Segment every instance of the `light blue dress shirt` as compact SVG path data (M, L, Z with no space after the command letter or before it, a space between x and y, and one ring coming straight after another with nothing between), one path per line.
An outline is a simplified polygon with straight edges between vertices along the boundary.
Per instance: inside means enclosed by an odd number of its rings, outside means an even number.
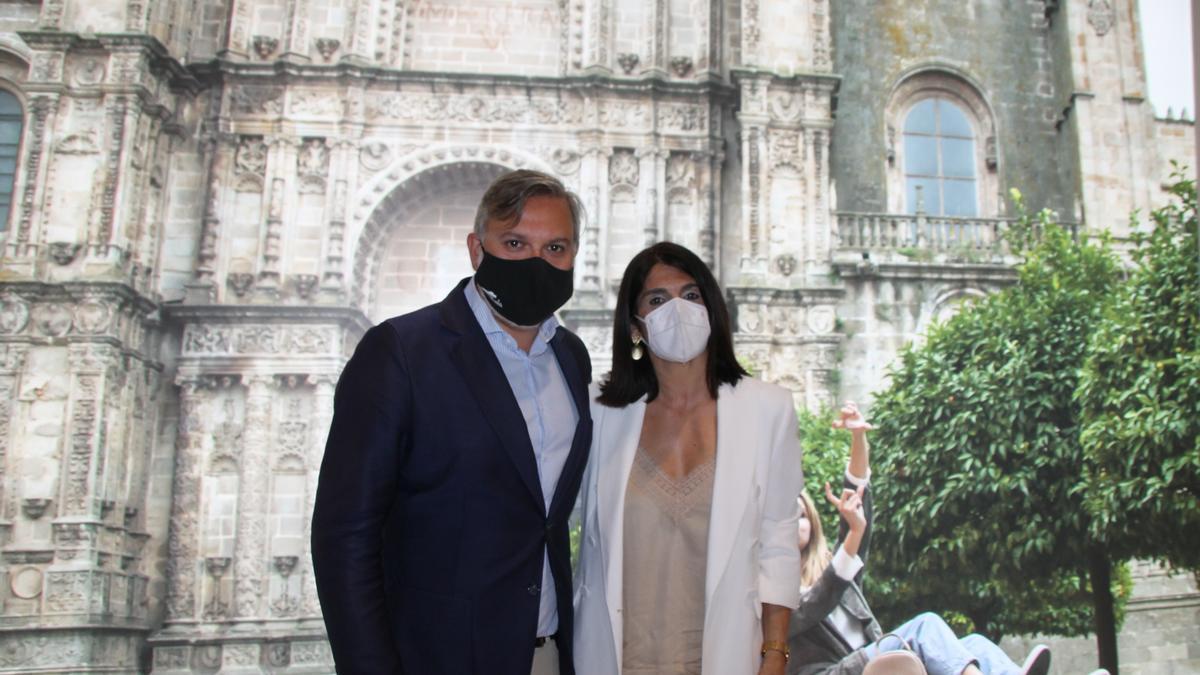
M525 420L535 457L546 510L548 511L561 473L570 451L579 417L569 387L550 343L559 325L554 315L543 321L528 354L519 348L514 338L499 325L488 302L481 296L472 280L464 289L467 301L495 354L503 370ZM544 554L537 636L551 636L557 631L558 622L554 579L549 566L548 554Z

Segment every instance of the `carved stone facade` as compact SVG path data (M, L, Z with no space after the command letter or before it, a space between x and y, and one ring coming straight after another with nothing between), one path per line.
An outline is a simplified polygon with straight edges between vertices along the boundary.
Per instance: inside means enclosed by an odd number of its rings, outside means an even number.
M1112 208L1141 205L1162 173L1160 157L1182 156L1193 126L1155 123L1132 90L1141 74L1124 66L1120 101L1090 71L1092 98L1082 95L1079 30L1109 59L1130 64L1129 0L950 4L1023 8L1011 31L1043 60L1013 62L1004 77L966 69L986 48L934 30L936 59L920 59L892 38L867 55L842 41L868 21L922 22L909 8L880 15L850 0L573 0L159 0L0 0L0 85L24 106L24 126L7 228L0 231L0 566L0 672L327 672L332 670L308 554L309 519L337 375L369 324L438 300L470 269L464 244L481 190L504 170L529 166L560 176L585 203L574 298L561 317L587 342L597 375L606 372L615 292L628 259L649 243L666 239L688 245L713 267L728 294L740 354L759 374L794 389L798 404L816 408L847 396L866 401L897 349L962 302L1012 281L999 239L1005 215L988 196L989 211L969 220L888 213L889 90L911 98L914 73L975 90L976 109L990 121L978 153L996 188L1025 187L1023 166L1078 162L1090 182L1056 182L1029 205L1086 204L1070 213L1079 221L1107 203L1095 186L1123 181L1086 139L1111 137L1118 116L1170 147L1127 147L1139 174ZM1015 109L1034 116L1046 144L1005 136ZM1045 119L1070 93L1087 119ZM1012 73L1037 84L1029 105Z

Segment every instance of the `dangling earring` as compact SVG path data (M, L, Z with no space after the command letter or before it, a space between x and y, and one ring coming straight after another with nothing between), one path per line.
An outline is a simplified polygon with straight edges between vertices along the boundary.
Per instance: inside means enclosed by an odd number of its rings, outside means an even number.
M644 355L644 349L642 345L642 338L638 335L634 335L632 339L633 344L632 349L632 358L635 360L641 360Z

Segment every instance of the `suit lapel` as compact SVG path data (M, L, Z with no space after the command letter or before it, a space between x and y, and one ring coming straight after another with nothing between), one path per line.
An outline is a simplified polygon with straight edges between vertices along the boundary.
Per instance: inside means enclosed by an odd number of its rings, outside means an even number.
M480 408L486 421L496 433L525 485L543 513L545 508L535 457L524 418L502 368L491 346L467 304L463 289L469 278L459 284L441 304L441 313L444 326L459 334L460 339L451 346L450 355Z
M745 423L756 418L746 407L746 400L738 395L739 389L724 383L720 388L717 403L717 439L716 462L709 530L706 572L706 607L713 607L712 598L731 556L743 514L752 498L750 494L754 466L758 456L757 443L761 442L754 428L745 428Z
M566 344L562 333L566 330L560 327L550 343L572 396L577 414L577 423L568 457L563 467L558 484L563 485L565 478L579 475L586 460L590 438L581 438L590 428L590 410L587 398L588 384L583 378L583 373L576 359ZM567 491L556 489L551 501L550 514L557 514L562 512L564 508L570 509L573 504L564 504L564 495Z

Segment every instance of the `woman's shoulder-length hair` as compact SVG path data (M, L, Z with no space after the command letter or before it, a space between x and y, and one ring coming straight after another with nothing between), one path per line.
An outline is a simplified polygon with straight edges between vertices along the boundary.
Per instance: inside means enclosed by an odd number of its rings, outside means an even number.
M658 384L650 359L646 357L635 361L632 356L632 327L639 298L650 270L657 264L669 265L691 276L696 282L708 313L711 330L707 346L706 380L710 395L716 399L721 384L735 385L747 372L738 362L734 352L731 320L726 302L714 275L705 263L689 249L671 242L658 242L635 255L626 268L622 278L613 319L612 352L612 370L600 387L599 403L612 407L624 407L645 395L650 402L658 395Z

